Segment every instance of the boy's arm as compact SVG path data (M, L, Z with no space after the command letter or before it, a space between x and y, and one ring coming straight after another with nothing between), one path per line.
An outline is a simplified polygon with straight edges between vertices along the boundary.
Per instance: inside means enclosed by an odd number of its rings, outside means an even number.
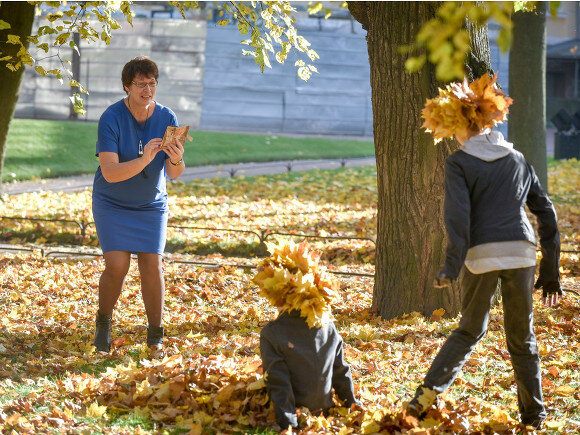
M339 398L344 401L346 406L350 406L354 403L358 403L354 395L353 382L352 383L351 373L349 365L345 363L343 355L343 341L333 325L334 332L338 339L338 344L336 348L336 352L334 358L332 384L334 389Z
M443 275L452 280L457 279L465 259L469 247L470 231L470 212L471 206L469 192L463 172L462 168L452 162L448 159L445 165L445 186L444 217L448 238L448 242L446 252L446 261L444 266L439 273L439 277Z
M536 287L544 287L544 297L549 293L556 293L561 294L559 283L560 239L557 223L557 217L556 212L552 203L543 189L538 179L532 166L528 164L528 168L532 177L532 183L528 195L526 203L530 211L537 217L539 224L538 231L540 238L540 244L542 255L538 280Z
M294 428L298 427L294 395L289 371L283 356L278 353L274 346L266 335L263 329L260 338L260 350L265 376L265 381L270 399L273 402L276 415L277 423L283 431L290 426Z

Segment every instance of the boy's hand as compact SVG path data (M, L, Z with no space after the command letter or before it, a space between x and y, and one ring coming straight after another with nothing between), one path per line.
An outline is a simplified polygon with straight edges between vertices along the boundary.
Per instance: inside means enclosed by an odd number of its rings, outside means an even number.
M536 282L534 288L538 289L542 288L542 300L545 305L549 307L553 307L557 305L559 301L559 297L562 296L562 292L559 281L551 281L545 282L541 276L540 276Z
M451 281L449 277L444 273L443 272L439 272L433 284L435 288L443 288L447 287L451 285Z

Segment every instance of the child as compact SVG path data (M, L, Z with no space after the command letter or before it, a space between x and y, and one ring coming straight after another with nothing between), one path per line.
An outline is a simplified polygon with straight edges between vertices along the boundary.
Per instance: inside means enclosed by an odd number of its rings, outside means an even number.
M332 387L347 407L356 402L349 366L343 360L343 342L331 318L331 304L334 300L337 284L333 277L318 266L317 258L309 253L305 243L298 245L292 242L281 247L268 246L272 255L262 262L254 279L264 295L280 311L277 319L268 323L260 333L260 349L265 375L265 380L270 398L274 405L277 422L282 430L298 427L296 408L304 406L313 411L324 411L334 406L332 398Z
M447 287L462 272L462 316L458 328L453 331L442 347L409 405L410 413L420 417L432 406L437 396L450 386L477 343L486 333L491 303L499 278L501 286L507 344L515 374L521 423L539 428L546 414L543 403L538 352L533 328L532 291L536 260L536 242L533 228L526 215L525 204L538 219L542 257L537 288L543 287L544 304L555 306L561 291L559 281L560 242L555 209L539 183L532 167L512 145L505 141L501 133L489 129L505 119L512 100L504 95L495 84L496 78L486 74L470 84L451 84L435 98L427 101L423 114L427 131L433 133L437 141L454 135L462 147L447 158L445 169L445 193L444 214L448 238L446 261L435 281L435 288Z

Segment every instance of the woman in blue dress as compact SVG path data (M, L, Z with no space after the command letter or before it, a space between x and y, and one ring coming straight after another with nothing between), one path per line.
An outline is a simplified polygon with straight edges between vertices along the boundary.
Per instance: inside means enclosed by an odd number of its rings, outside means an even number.
M105 260L105 269L99 281L99 307L96 319L96 331L94 345L98 351L109 352L111 344L111 323L113 309L122 290L126 275L129 269L131 253L137 253L142 293L148 321L147 345L156 350L161 350L163 342L162 316L164 299L164 282L162 272L162 254L165 248L168 211L166 185L166 176L175 179L181 175L185 167L182 157L184 152L183 143L175 140L162 149L160 147L166 127L179 125L174 113L154 100L159 76L157 65L146 57L138 57L125 64L122 73L122 84L127 96L106 109L99 121L96 151L100 165L95 174L93 188L93 215L99 240Z

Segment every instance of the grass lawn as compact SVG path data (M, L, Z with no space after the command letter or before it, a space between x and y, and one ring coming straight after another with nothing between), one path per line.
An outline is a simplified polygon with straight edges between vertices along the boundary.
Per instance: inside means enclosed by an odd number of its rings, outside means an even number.
M94 154L97 135L97 122L79 122L15 119L12 123L8 138L2 182L35 178L44 178L94 172L99 164ZM374 146L372 142L364 141L315 138L292 138L273 135L261 135L237 133L224 133L193 131L194 142L186 142L185 162L189 166L196 166L213 164L298 159L357 157L374 155Z

